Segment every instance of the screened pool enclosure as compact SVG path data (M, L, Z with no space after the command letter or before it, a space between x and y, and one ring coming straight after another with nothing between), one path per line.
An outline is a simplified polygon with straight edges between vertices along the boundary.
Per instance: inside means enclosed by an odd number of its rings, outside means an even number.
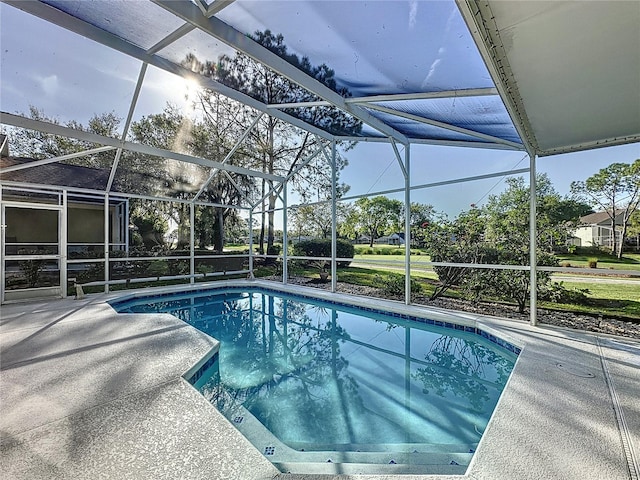
M301 259L287 247L295 235L291 215L305 207L323 208L332 255L313 259L328 262L333 292L338 281L338 224L341 208L361 198L388 195L408 205L424 192L451 185L463 191L468 184L525 174L530 192L535 191L537 158L640 141L640 4L633 2L378 1L302 1L154 0L148 1L2 0L2 160L0 171L2 214L2 302L34 296L75 294L75 283L109 290L110 286L157 280L193 282L232 275L253 276L261 230L269 247L275 242L285 246L281 251L267 249L258 256L280 262L282 282L287 283L290 262ZM514 152L527 161L517 168L464 172L457 178L432 176L414 160L424 161L423 149L435 146ZM399 180L392 188L346 192L340 178L347 160L365 144L390 159ZM535 194L530 196L528 262L519 265L451 264L460 267L528 271L530 285L536 285L537 271L558 271L562 268L538 266ZM405 302L411 302L411 210L405 207L403 227ZM24 58L31 58L53 70L49 76L29 74ZM166 222L168 252L154 236L153 221ZM230 253L220 251L230 235L249 249ZM531 323L536 323L536 289L530 289ZM433 173L446 161L446 153L428 164ZM170 105L163 109L152 102L161 93ZM362 160L358 175L374 175ZM141 222L141 213L163 212L164 219L151 215ZM25 94L32 84L40 86L34 93Z

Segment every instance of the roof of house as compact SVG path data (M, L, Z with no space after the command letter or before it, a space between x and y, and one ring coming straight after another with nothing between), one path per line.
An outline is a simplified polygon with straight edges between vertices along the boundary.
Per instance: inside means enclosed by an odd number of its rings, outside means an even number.
M581 217L580 218L580 225L592 225L603 224L610 225L611 221L608 212L604 211L600 211ZM622 219L623 209L616 209L616 224L622 224Z
M28 168L7 172L0 172L0 180L45 185L54 185L72 187L77 187L96 190L105 190L110 173L110 169L101 169L75 165L65 163L55 162ZM2 157L0 160L0 168L6 168L11 166L27 164L38 160L21 157Z

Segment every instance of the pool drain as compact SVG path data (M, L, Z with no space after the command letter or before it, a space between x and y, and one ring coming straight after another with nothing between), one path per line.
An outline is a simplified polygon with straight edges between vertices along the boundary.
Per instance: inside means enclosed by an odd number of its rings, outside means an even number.
M576 376L584 378L593 378L596 376L590 372L579 367L573 366L565 365L561 363L556 363L557 368L570 374Z

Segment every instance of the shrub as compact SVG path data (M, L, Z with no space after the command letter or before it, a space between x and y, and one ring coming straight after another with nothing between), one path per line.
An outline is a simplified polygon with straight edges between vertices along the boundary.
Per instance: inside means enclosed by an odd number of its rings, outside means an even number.
M566 261L560 263L560 267L572 267L572 264L570 262Z
M320 257L331 258L331 239L313 239L300 242L293 247L293 255L297 256ZM354 258L355 248L351 243L342 239L337 239L336 253L339 258ZM336 264L341 267L347 266L352 262L348 261L341 261Z
M147 272L149 276L158 277L158 278L165 275L169 272L169 266L166 260L155 260L149 263L147 268Z
M577 247L576 250L576 254L581 255L598 255L610 253L610 250L608 251L604 249L599 246L583 246L581 247Z
M598 258L596 257L591 257L587 259L588 263L588 267L591 268L597 268Z
M564 286L563 282L551 282L538 290L538 295L540 300L556 303L587 304L588 300L587 295L591 292L587 289L579 289L575 288L569 289Z
M386 294L393 296L404 296L405 292L405 277L402 275L393 274L391 275L375 275L374 280L374 284ZM420 283L414 279L410 279L410 288L412 297L417 294L421 293L422 287Z

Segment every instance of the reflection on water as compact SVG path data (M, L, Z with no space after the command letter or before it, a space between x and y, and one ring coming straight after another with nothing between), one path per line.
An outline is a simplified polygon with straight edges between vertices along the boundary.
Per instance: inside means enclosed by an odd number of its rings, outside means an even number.
M254 293L177 298L138 308L168 311L221 341L217 371L199 385L201 392L232 419L239 406L245 408L281 440L294 448L309 450L348 445L410 443L475 443L484 429L513 367L515 357L473 334L401 321L396 319L346 308L302 302L291 298Z

